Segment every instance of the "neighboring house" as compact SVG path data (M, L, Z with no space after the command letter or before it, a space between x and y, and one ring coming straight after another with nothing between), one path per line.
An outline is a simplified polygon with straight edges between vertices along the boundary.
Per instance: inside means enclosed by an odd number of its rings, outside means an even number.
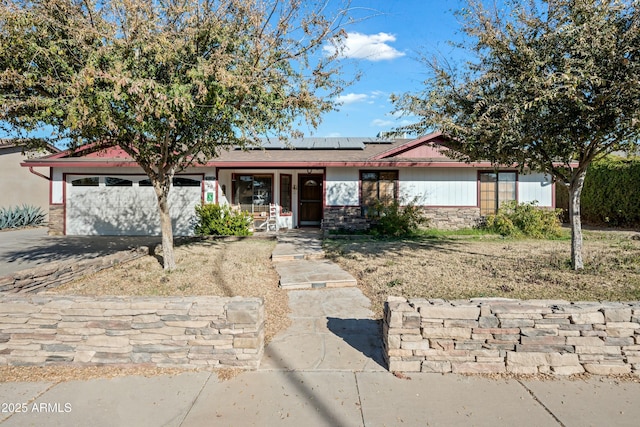
M176 177L170 194L171 214L176 235L191 235L195 206L203 202L229 204L253 213L257 218L269 216L269 205L277 205L277 226L291 228L310 226L328 229L360 229L368 226L366 212L371 203L378 199L413 201L423 207L433 226L440 228L459 228L474 226L482 216L495 212L500 202L507 200L536 201L543 207L554 207L554 185L549 177L539 173L521 174L514 168L495 168L488 162L465 163L445 156L446 139L438 132L413 140L380 140L373 138L307 138L291 141L287 147L278 141L267 142L259 149L227 151L204 165L192 167ZM155 194L142 170L120 149L112 148L98 152L78 150L73 154L66 152L23 162L24 167L48 168L52 178L50 215L51 232L55 234L82 235L121 235L160 234Z
M2 183L3 188L0 194L0 208L8 208L17 206L28 205L40 207L45 214L49 211L49 195L50 191L47 176L42 176L37 173L32 173L29 169L21 167L21 163L28 159L59 152L54 146L48 146L41 151L30 151L23 154L22 147L9 140L0 140L0 183Z

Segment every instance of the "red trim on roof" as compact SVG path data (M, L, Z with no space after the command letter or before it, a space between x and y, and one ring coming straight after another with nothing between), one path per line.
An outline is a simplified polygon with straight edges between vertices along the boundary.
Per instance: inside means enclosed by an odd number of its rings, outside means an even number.
M431 142L437 138L444 138L443 133L438 131L416 139L408 142L404 144L398 146L372 157L372 160L378 160L396 155L396 154L410 150L427 142Z
M394 160L392 161L335 161L281 162L210 162L203 166L228 169L261 168L272 168L281 169L285 168L294 169L298 168L345 167L381 167L385 168L394 167L441 167L464 168L474 168L481 167L486 168L494 166L489 162L482 162L468 163L452 161L447 162L435 161L418 161Z
M386 160L378 161L373 160L369 161L340 161L276 162L262 161L240 162L220 162L212 161L202 165L194 165L194 167L215 167L227 169L238 168L287 168L291 169L298 168L347 167L440 167L465 168L475 168L479 167L488 168L494 166L489 162L481 162L467 163L455 161L449 161L445 162L439 161ZM80 159L74 160L69 159L68 161L60 161L54 162L42 161L25 163L21 163L21 166L27 167L90 168L129 167L133 168L138 167L137 163L131 160L128 161L123 159L107 161L100 161Z
M89 160L82 158L74 159L74 157L60 161L47 161L50 159L35 160L31 160L27 162L22 162L21 167L56 167L60 168L67 167L97 167L101 168L106 167L138 167L138 164L134 160L116 159L110 161L100 160Z

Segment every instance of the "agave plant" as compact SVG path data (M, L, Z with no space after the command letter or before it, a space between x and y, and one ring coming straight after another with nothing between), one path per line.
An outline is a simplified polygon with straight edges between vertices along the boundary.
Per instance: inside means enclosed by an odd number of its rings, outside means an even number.
M18 228L30 226L39 226L44 222L45 216L40 207L23 204L22 206L18 206L6 208L0 208L0 229L14 228Z

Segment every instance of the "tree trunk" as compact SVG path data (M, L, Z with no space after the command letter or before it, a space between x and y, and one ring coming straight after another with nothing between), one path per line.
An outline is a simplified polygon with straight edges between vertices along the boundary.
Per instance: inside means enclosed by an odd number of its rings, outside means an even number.
M582 256L582 245L583 241L581 224L580 207L581 194L586 174L586 170L578 170L576 174L573 177L568 187L569 197L569 214L571 229L571 263L573 270L580 270L584 268Z
M166 178L161 182L154 184L156 192L160 217L162 241L163 263L164 270L170 271L175 269L176 265L174 253L173 236L172 224L169 209L169 204L168 199L170 187L172 180L172 176Z

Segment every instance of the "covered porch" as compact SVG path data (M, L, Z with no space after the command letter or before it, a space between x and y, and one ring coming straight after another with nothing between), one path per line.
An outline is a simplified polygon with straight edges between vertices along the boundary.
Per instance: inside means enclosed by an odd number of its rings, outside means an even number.
M254 227L255 231L266 230L292 229L302 227L320 227L322 221L325 196L325 170L320 168L313 169L265 168L218 168L216 172L217 182L215 197L217 203L230 205L235 209L251 213L254 219Z

